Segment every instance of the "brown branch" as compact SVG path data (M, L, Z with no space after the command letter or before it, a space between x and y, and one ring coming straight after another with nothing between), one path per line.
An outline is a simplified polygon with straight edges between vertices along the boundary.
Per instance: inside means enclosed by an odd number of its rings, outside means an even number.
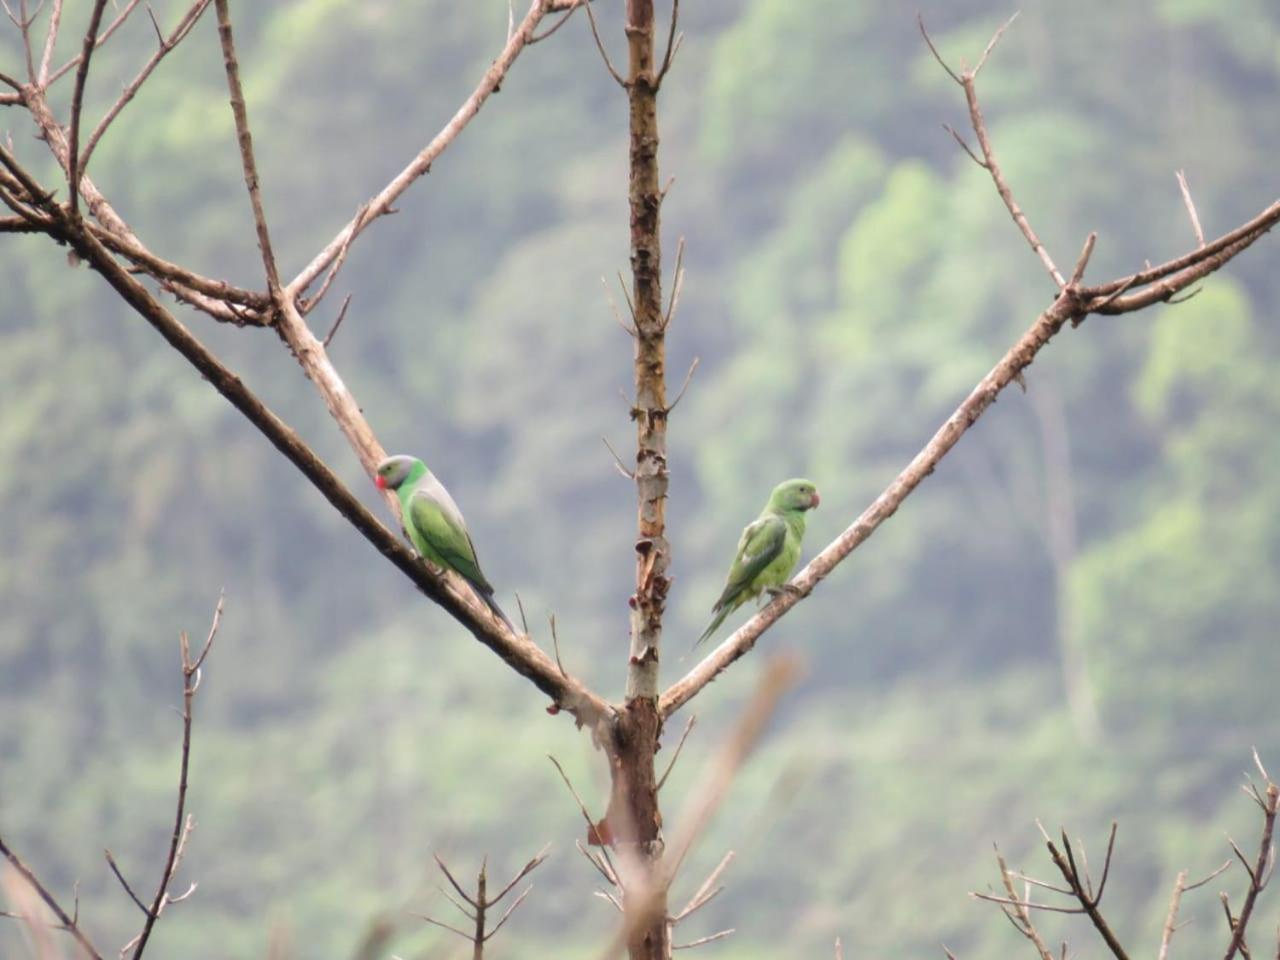
M1280 222L1280 200L1277 200L1250 220L1199 249L1154 267L1148 265L1144 270L1095 287L1086 288L1081 292L1088 297L1101 297L1115 292L1122 287L1144 286L1162 278L1202 263L1207 259L1230 248L1247 239L1252 242Z
M581 723L593 727L612 712L612 708L575 678L562 674L555 662L527 638L514 634L481 603L461 577L429 567L369 512L319 457L234 374L229 370L113 258L92 232L72 222L56 204L46 202L44 208L55 221L54 232L107 279L108 283L277 448L362 535L420 589L516 671L529 680ZM0 165L28 176L7 151L0 146ZM26 186L37 195L43 191L32 180ZM311 337L315 350L321 345Z
M679 18L679 0L673 0L668 36L662 63L654 79L654 87L659 89L672 64L675 55L678 51L684 34L677 34Z
M1034 925L1030 915L1028 906L1024 903L1017 903L1017 896L1010 871L1005 860L997 846L995 852L1003 884L1010 899L1015 901L1014 907L1018 921L1014 925L1025 937L1033 943L1042 960L1054 960L1052 953Z
M1010 383L1016 381L1044 347L1069 322L1077 323L1091 313L1127 313L1168 297L1217 270L1245 250L1280 221L1280 200L1243 226L1198 251L1132 276L1095 287L1065 288L974 389L905 468L841 535L825 547L791 582L792 590L782 592L662 695L661 712L664 719L671 716L732 663L750 651L760 636L806 596L895 512ZM1101 301L1126 285L1143 282L1143 276L1167 278L1155 295L1143 290L1103 306ZM1182 273L1169 268L1177 264Z
M335 260L343 246L366 229L373 221L389 212L393 204L411 184L424 174L480 110L488 98L498 87L546 14L550 11L546 0L533 0L528 12L497 58L485 73L477 87L445 126L403 170L374 197L361 206L363 217L359 212L299 274L285 288L287 297L296 298Z
M151 253L109 203L87 175L80 175L80 192L94 216L106 231L114 235L117 242L115 247L150 272L150 264L164 264L162 260ZM202 291L201 287L218 286L221 282L203 279L200 287L186 286L184 281L170 279L163 274L157 274L163 288L218 320L242 325L253 321L232 305ZM70 173L70 149L64 130L52 114L42 94L32 91L25 102L47 145L64 172ZM181 268L173 268L182 274Z
M99 141L119 114L133 99L139 90L159 64L189 33L209 5L210 0L197 0L179 22L168 38L161 36L158 48L134 79L124 89L119 97L93 130L79 162L80 171L88 170L89 161Z
M1099 909L1100 896L1094 897L1090 895L1076 865L1069 839L1064 830L1061 835L1066 858L1051 840L1046 843L1051 857L1083 910L1117 960L1128 960L1127 953L1116 937Z
M322 346L327 350L346 316L348 308L352 298L352 294L348 294L344 299L337 317L331 328L322 341Z
M76 73L71 108L71 121L70 126L68 183L70 195L70 215L74 219L79 217L79 179L81 171L78 161L78 150L80 131L80 120L85 86L92 54L96 47L97 36L107 0L95 0L89 26L86 32L80 62Z
M145 915L149 915L149 910L132 888L118 866L110 850L104 849L105 858L111 870L129 897Z
M473 944L473 960L482 960L484 944L495 935L532 891L532 885L519 894L491 929L487 929L487 911L504 899L515 885L545 861L549 844L532 858L496 896L490 897L487 892L487 857L483 860L478 876L475 894L467 892L456 879L439 854L433 854L435 861L449 882L471 909L460 904L441 888L441 893L466 917L473 922L473 931L469 933L442 921L423 914L416 915L422 920L455 933Z
M281 290L279 276L271 243L260 191L260 183L253 151L252 139L235 50L228 0L215 0L219 36L245 182L252 208L259 247L265 270L269 293L280 309Z
M1233 861L1227 860L1223 865L1200 881L1187 885L1187 871L1183 870L1177 876L1163 928L1157 960L1168 960L1169 950L1173 935L1179 927L1177 923L1177 918L1182 896L1186 893L1205 885L1228 869Z
M91 960L103 960L102 955L79 927L77 922L78 918L67 913L29 867L7 845L0 835L0 853L13 869L39 897L57 918L62 928L71 934Z
M1001 198L1015 223L1060 290L1068 284L1033 229L1014 197L994 152L981 110L976 91L976 78L1000 38L1017 17L1016 13L996 31L975 67L957 75L944 61L931 40L925 27L922 15L916 15L919 29L935 58L951 78L964 89L971 125L977 138L983 159L980 165L988 171ZM973 153L953 129L952 134L973 158Z
M629 83L619 73L614 66L608 54L598 30L598 26L591 6L588 3L587 10L588 20L594 41L605 66L610 75L619 85L625 89Z
M1267 782L1263 807L1263 826L1257 858L1253 866L1240 854L1240 859L1250 878L1250 884L1239 916L1233 926L1232 937L1223 960L1231 960L1237 951L1243 952L1246 930L1259 894L1265 887L1269 878L1268 864L1274 856L1272 841L1280 796L1280 788L1275 783Z
M528 45L532 45L547 39L556 33L570 18L577 9L590 0L568 0L564 3L557 5L555 0L547 0L545 7L547 13L564 10L564 15L551 26L540 34L532 35L528 41Z
M179 899L170 896L169 887L178 868L193 822L185 812L193 722L193 703L199 685L201 667L215 640L223 612L224 597L220 596L215 608L207 638L197 657L192 659L188 635L183 631L179 638L183 692L183 733L174 825L160 882L149 909L143 908L146 916L142 929L134 941L123 949L122 954L133 946L132 960L141 960L155 925L167 905ZM182 898L188 896L194 886Z

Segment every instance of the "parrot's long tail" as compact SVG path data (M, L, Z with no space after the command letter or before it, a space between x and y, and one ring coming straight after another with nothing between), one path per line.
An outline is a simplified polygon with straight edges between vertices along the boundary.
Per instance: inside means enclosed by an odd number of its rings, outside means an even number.
M695 642L694 646L695 648L709 638L718 628L731 611L730 606L726 605L719 608L715 616L699 638Z
M513 633L520 635L521 631L517 629L510 619L493 598L491 594L488 594L482 591L478 591L481 597L497 617L503 621Z

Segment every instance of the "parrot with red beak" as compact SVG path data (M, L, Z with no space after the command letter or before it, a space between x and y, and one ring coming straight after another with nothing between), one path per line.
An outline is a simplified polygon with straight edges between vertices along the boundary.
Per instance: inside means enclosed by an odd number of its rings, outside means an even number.
M448 491L419 458L398 455L386 458L376 467L375 484L379 489L395 491L399 498L405 531L419 554L438 566L457 573L471 586L486 604L513 632L518 633L512 623L493 598L494 589L481 570L471 538L460 510Z

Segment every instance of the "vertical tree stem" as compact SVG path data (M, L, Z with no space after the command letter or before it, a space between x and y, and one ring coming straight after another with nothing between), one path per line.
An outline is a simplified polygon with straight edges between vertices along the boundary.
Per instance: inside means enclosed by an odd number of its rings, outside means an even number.
M634 362L635 402L631 413L637 427L636 479L638 504L638 535L636 543L636 589L632 602L630 651L624 713L616 729L614 757L614 790L623 812L619 839L634 846L637 864L656 882L656 865L661 856L661 826L654 763L661 726L658 710L660 647L663 611L668 587L669 546L665 534L665 506L668 488L666 433L665 333L661 291L660 214L661 196L658 167L657 85L654 68L654 0L626 0L625 25L629 53L627 83L630 128L629 157L630 256L636 329ZM628 917L628 952L632 960L665 960L669 955L665 892L655 883L640 883L640 892L627 894L633 912Z

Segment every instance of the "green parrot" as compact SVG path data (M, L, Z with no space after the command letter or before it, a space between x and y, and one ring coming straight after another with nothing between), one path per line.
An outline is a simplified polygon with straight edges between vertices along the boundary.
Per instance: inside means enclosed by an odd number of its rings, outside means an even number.
M804 479L791 479L777 486L773 491L761 515L744 529L723 591L713 608L714 618L695 643L695 647L710 637L731 612L751 598L759 598L764 590L775 596L790 577L800 557L801 543L805 530L805 512L819 505L820 497L814 483Z
M376 469L375 483L378 489L395 491L399 497L405 530L419 554L439 566L457 573L467 581L496 615L515 633L515 627L493 598L494 589L480 569L473 544L461 512L444 486L418 458L398 454L384 459Z

